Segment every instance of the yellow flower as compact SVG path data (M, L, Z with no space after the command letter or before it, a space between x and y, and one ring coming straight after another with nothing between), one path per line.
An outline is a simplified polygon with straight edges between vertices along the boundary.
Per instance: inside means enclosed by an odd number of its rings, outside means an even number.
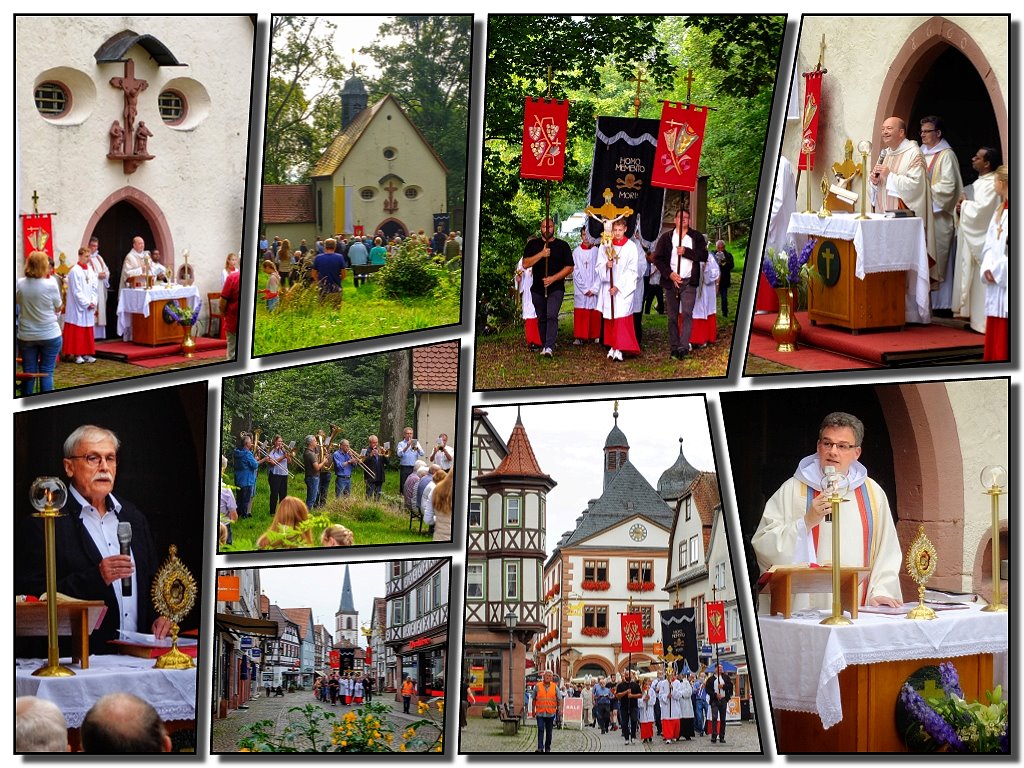
M382 736L381 735L380 731L375 730L373 733L374 738L379 738Z
M346 741L348 740L343 740L339 743L342 747L346 747L348 742Z
M441 699L437 702L437 707L440 714L443 714L444 710L444 701L445 700Z
M424 714L429 711L429 704L421 701L418 704L418 711L420 715Z
M389 733L385 735L386 742L390 745L393 741L393 734Z
M399 746L399 751L404 752L406 751L406 746L404 743Z
M243 747L239 749L239 752L251 752L251 750L250 749L246 747Z

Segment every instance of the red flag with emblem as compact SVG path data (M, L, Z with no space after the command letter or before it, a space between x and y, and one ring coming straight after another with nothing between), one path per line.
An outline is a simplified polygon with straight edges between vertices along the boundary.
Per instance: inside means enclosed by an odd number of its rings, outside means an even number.
M651 181L653 186L690 191L696 190L698 170L708 111L706 107L669 102L664 102L658 134L658 141Z
M721 644L727 642L725 620L724 602L710 602L706 604L708 642L711 644Z
M621 653L639 653L643 652L643 639L642 614L623 614L621 617Z
M805 92L802 116L802 135L799 162L798 166L799 170L814 170L814 163L820 113L823 70L818 70L802 74L805 79Z
M329 653L329 667L336 669L340 668L340 651L336 650L330 650Z
M23 252L26 260L32 251L41 251L46 253L52 262L55 258L53 244L52 214L48 213L41 214L23 214L22 219L23 239L24 237Z
M526 97L525 102L524 123L520 174L522 178L541 179L559 181L563 180L565 157L565 145L569 105L569 101Z

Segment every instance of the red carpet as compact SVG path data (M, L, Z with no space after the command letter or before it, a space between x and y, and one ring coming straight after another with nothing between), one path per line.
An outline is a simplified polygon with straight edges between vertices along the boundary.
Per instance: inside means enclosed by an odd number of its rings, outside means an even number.
M158 357L135 359L128 362L141 367L153 368L185 362L189 361L184 355L178 354ZM197 352L193 354L192 360L207 359L226 359L226 347L221 349L209 349L201 352Z
M186 359L181 353L181 348L179 343L151 346L119 341L97 343L96 357L150 367L156 367L184 361ZM227 341L203 337L194 338L196 346L195 358L205 359L225 355Z
M825 326L812 326L805 311L798 314L801 330L798 343L801 347L811 347L884 367L890 367L981 360L984 336L972 332L937 324L924 326L908 325L901 331L862 332L856 335L846 330ZM770 335L776 314L754 315L751 338L756 334ZM797 362L785 364L801 367Z
M834 371L881 368L881 366L807 346L799 346L796 352L776 352L776 342L770 336L755 332L750 335L748 350L749 354L804 371Z

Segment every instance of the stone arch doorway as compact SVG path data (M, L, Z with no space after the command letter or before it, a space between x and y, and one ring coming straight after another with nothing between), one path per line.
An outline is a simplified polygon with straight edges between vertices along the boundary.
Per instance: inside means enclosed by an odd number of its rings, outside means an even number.
M110 272L110 289L107 302L107 337L116 336L117 321L116 317L118 292L121 282L121 267L125 256L132 248L132 241L135 236L141 236L145 241L147 251L157 247L161 252L163 264L170 270L174 268L174 250L173 241L166 221L161 210L149 196L137 189L126 187L111 194L99 205L87 224L82 240L85 244L93 234L100 239L100 252L107 264Z
M970 183L976 176L970 166L970 158L980 146L996 146L1006 158L1008 135L1008 120L1006 106L998 81L984 52L971 36L955 23L942 17L932 17L914 30L893 60L881 88L875 120L875 145L880 146L879 132L882 120L891 115L902 117L908 121L907 138L919 140L919 122L922 117L933 114L942 117L946 125L945 137L953 147L958 157L965 183Z
M404 239L408 237L408 230L405 224L401 220L394 218L388 218L378 224L377 228L372 232L368 232L367 235L374 236L377 230L382 230L389 240L396 235Z

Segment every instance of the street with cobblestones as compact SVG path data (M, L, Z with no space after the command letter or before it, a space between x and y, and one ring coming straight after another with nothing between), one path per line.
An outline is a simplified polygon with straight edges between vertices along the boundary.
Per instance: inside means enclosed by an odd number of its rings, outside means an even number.
M358 707L339 705L333 706L316 701L309 690L287 694L283 697L261 697L249 701L247 707L230 711L226 718L212 720L210 754L239 752L238 741L249 734L245 726L268 719L274 723L274 732L281 735L288 724L295 724L303 720L299 714L290 710L312 704L323 710L333 712L340 717ZM374 697L374 702L383 702L391 705L390 718L397 734L414 722L423 719L416 711L414 706L410 715L404 714L400 705L387 695L383 697ZM438 729L430 726L423 726L418 733L431 743L438 736ZM299 750L309 749L309 743L297 741L295 745ZM329 741L330 734L326 727L321 735Z
M598 728L572 726L554 730L551 753L595 753L599 752L650 753L668 754L726 752L758 753L762 751L757 725L754 721L728 722L725 743L712 743L708 735L666 745L657 734L652 742L644 744L638 739L627 746L620 731L611 731L603 735ZM471 717L460 735L459 748L460 753L533 752L537 749L537 729L535 720L531 720L514 735L503 735L503 724L498 720Z

